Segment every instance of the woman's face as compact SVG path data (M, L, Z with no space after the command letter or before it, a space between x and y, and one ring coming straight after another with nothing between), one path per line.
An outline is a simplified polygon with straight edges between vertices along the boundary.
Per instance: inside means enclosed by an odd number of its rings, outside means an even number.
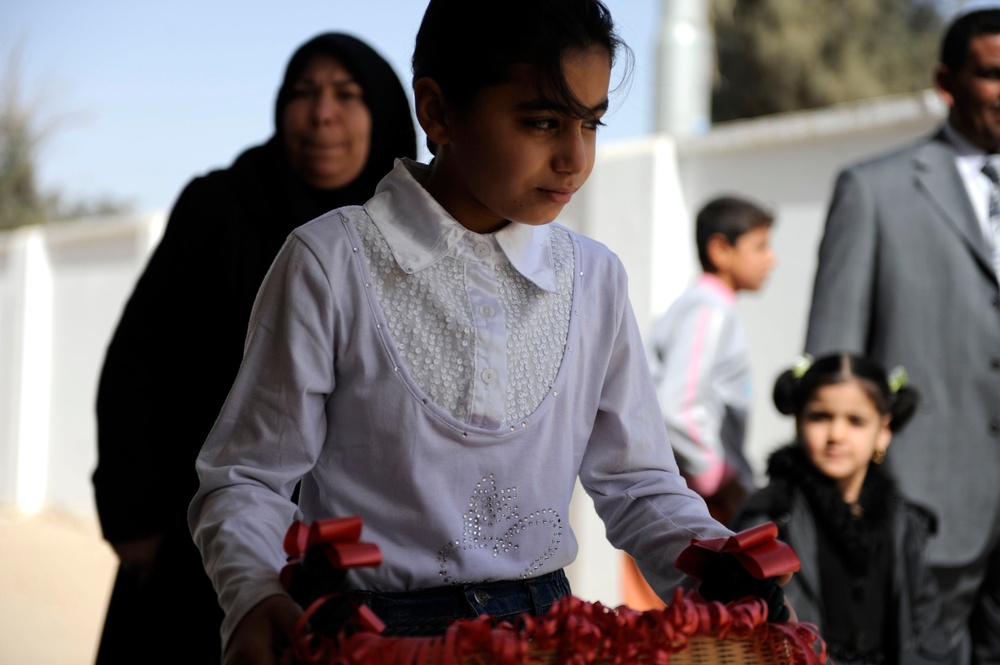
M293 168L308 184L321 189L336 189L348 185L360 175L366 164L370 148L372 123L371 114L364 100L364 91L338 59L329 56L317 55L311 58L298 80L293 84L291 96L283 114L283 135L287 156Z
M825 475L836 481L848 503L855 502L860 494L869 464L876 450L885 451L891 439L888 416L880 413L868 394L856 379L819 387L800 415L798 425L800 438L813 465Z

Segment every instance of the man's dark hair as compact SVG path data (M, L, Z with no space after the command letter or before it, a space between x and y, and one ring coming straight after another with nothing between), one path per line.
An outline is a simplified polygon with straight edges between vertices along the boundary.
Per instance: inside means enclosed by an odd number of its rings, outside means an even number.
M983 35L989 35L1000 34L1000 9L985 9L964 14L955 19L947 30L942 41L940 57L940 63L953 72L960 70L964 65L968 56L970 43L973 38Z

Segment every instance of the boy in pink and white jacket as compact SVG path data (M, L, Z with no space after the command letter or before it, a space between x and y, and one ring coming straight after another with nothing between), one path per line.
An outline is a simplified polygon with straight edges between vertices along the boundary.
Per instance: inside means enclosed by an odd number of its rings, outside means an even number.
M648 343L651 372L677 464L691 488L705 499L714 518L728 524L754 486L753 473L742 451L752 396L752 381L748 343L737 310L737 292L760 290L776 260L768 242L774 215L755 204L742 198L730 196L713 199L702 208L696 218L697 251L703 272L694 284L677 299L654 326Z

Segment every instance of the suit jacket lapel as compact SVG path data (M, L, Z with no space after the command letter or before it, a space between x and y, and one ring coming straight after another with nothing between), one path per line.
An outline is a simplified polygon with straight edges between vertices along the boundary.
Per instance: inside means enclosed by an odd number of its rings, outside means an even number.
M975 212L969 199L965 185L955 165L955 154L941 132L918 151L914 159L915 180L917 188L927 196L938 210L947 223L962 239L985 270L992 275L994 271L989 246L984 238Z

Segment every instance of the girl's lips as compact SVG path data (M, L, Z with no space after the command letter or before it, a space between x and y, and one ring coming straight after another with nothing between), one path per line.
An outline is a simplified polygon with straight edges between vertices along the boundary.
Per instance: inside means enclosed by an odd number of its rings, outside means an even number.
M848 458L848 454L844 452L838 451L833 452L827 452L823 455L826 459L834 461L839 461Z
M551 202L563 205L569 203L576 190L574 189L541 189L542 192Z

